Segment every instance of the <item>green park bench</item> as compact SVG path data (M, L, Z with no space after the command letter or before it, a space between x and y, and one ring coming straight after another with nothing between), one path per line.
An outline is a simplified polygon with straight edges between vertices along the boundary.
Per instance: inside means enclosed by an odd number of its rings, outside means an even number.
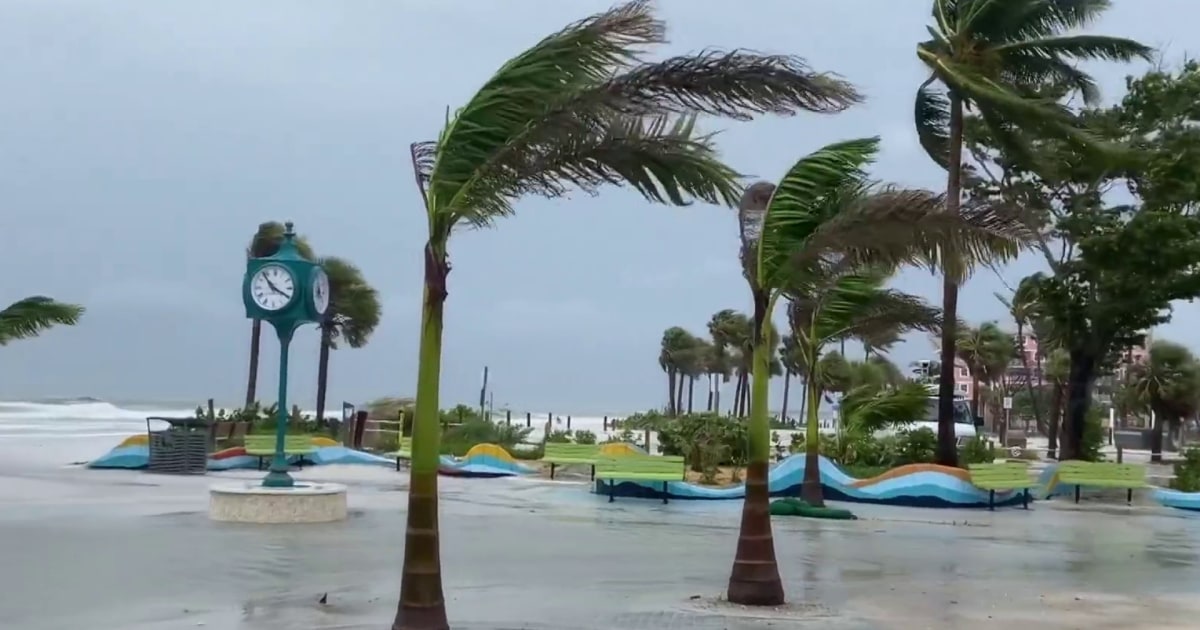
M616 480L662 482L663 498L664 505L668 502L668 482L686 479L684 457L675 456L627 455L618 457L605 456L596 458L594 478L608 480L609 492L609 502L613 502Z
M1029 489L1035 485L1029 474L1029 465L1022 463L1006 462L1004 463L990 463L970 464L969 471L972 485L989 492L989 510L994 510L995 494L997 490L1022 490L1023 507L1028 510L1029 494Z
M247 455L258 457L258 468L261 470L266 459L275 456L276 435L259 434L261 435L247 435L244 439L244 447ZM285 435L284 452L286 456L298 456L298 465L301 469L305 461L305 456L315 452L316 448L312 443L312 436L305 434Z
M401 466L402 460L411 460L412 440L411 436L403 436L399 438L398 450L384 454L384 457L395 458L395 466L397 471L401 470Z
M1133 490L1147 487L1145 480L1146 469L1143 465L1106 462L1091 462L1076 460L1067 460L1059 463L1057 471L1059 484L1075 485L1074 499L1077 504L1080 499L1080 486L1127 489L1127 503L1132 503Z
M554 478L556 466L563 465L587 465L591 467L591 478L595 480L596 464L599 457L600 446L595 444L557 443L548 442L544 444L544 452L540 462L550 463L550 479Z

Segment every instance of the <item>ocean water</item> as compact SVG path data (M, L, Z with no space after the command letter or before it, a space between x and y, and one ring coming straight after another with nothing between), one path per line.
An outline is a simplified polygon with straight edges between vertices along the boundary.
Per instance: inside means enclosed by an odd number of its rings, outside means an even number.
M147 417L191 417L197 406L179 402L111 402L89 398L30 401L0 401L0 440L103 437L119 438L147 431ZM589 430L599 435L603 433L604 416L572 416L570 422L572 430ZM532 415L530 439L541 439L549 420L546 413ZM551 430L566 430L567 416L557 416L550 422ZM341 418L341 406L325 410L328 418ZM523 425L525 421L525 412L513 412L513 423ZM492 415L496 422L504 423L504 413L497 413ZM306 409L305 414L315 415L314 411Z
M91 398L30 401L0 401L0 440L31 439L119 438L147 431L147 417L189 417L194 414L196 406L182 403L124 402L119 404ZM327 416L338 418L341 413L340 409L326 411Z

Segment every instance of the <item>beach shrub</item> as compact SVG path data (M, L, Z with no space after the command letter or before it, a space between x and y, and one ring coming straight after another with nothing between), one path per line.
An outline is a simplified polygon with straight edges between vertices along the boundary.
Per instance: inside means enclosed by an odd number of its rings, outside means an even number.
M663 455L682 455L694 471L702 473L704 453L722 453L716 465L726 465L743 466L748 454L748 435L746 425L734 419L710 413L686 415L664 421L659 424L658 435L659 450Z
M572 442L572 432L563 430L554 430L545 436L545 442L550 443L567 443Z
M475 445L487 443L499 445L511 453L529 436L533 429L512 425L500 424L478 418L476 413L475 417L466 419L463 423L446 427L443 431L440 453L461 456Z
M1170 481L1170 488L1184 492L1200 492L1200 448L1190 448L1183 452L1183 460L1173 464L1175 478Z
M990 463L994 462L997 456L996 449L990 444L988 440L981 436L977 436L966 442L959 452L959 463L963 468L971 464Z
M919 428L912 430L907 430L900 432L897 442L896 460L892 463L896 465L902 465L922 463L930 463L936 460L937 436L930 428Z
M588 430L579 430L575 432L575 442L578 444L592 445L597 443L597 437L595 433Z

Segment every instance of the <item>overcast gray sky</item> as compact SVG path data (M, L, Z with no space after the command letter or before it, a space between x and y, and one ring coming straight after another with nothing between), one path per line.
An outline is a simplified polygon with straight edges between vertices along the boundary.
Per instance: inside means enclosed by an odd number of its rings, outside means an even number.
M0 193L3 199L0 256L6 270L0 302L40 293L88 306L82 324L0 349L0 397L91 396L112 399L238 400L244 391L249 330L239 296L245 243L260 221L292 219L320 253L346 257L359 265L383 297L384 317L368 348L333 353L330 401L410 394L414 389L424 222L408 164L408 143L435 137L448 108L458 107L506 59L567 22L610 6L609 0L173 1L3 0L0 11ZM596 198L521 201L516 216L489 230L454 237L442 376L443 404L476 400L482 365L491 365L496 405L568 413L615 413L662 405L665 380L655 361L663 329L676 324L701 334L710 315L721 308L745 308L748 294L736 265L736 229L731 211L708 206L674 209L652 206L624 191L610 190ZM803 55L817 69L837 72L857 83L869 100L839 117L802 116L729 125L720 142L730 163L746 173L776 179L798 156L834 140L877 134L884 138L876 177L910 185L940 188L944 176L917 147L911 121L913 92L922 77L913 45L926 36L928 0L750 0L740 5L718 0L661 0L672 42L663 52L740 47ZM1161 47L1176 61L1194 42L1200 6L1192 0L1121 0L1096 31L1136 38ZM317 355L316 333L305 329L295 342L291 375L293 401L312 407ZM1003 284L990 272L973 279L962 293L961 312L972 321L1004 317L993 295ZM1196 308L1185 305L1161 335L1197 345ZM939 281L922 271L901 276L897 286L936 299ZM1119 97L1123 75L1141 68L1108 66L1096 69L1107 97ZM274 392L276 343L265 343L260 393ZM895 348L893 358L904 364L932 352L925 338ZM1004 272L1012 283L1038 266L1028 259Z

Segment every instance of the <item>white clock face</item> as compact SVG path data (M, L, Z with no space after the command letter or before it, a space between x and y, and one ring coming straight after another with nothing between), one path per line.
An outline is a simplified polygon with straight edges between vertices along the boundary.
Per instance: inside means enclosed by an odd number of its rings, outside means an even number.
M257 305L265 310L272 311L280 310L290 304L295 294L295 287L292 275L286 268L278 265L267 265L257 271L251 280L250 288L253 299Z
M317 269L314 274L312 284L313 303L318 314L324 315L328 308L330 300L329 282L326 274L322 269Z

